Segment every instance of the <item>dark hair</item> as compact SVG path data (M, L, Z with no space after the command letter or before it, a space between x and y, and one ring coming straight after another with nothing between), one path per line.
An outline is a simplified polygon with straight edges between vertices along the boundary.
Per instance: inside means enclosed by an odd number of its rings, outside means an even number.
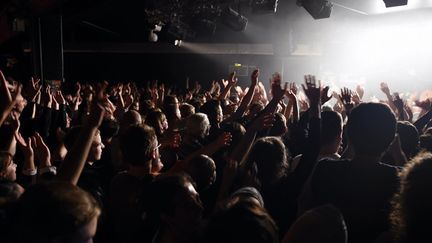
M240 242L257 243L275 243L279 242L278 227L266 210L254 203L244 200L240 200L230 205L215 213L208 225L204 238L204 242L213 243L236 243Z
M400 175L401 182L399 191L395 196L392 202L393 208L391 215L392 231L397 241L406 243L429 242L432 240L430 232L432 225L430 218L432 217L432 194L430 189L432 186L432 179L431 175L432 171L432 153L421 153L410 161L404 168Z
M186 171L192 178L196 183L198 187L199 191L207 188L213 183L214 183L216 172L216 166L214 160L210 157L206 155L201 154L193 158L187 165ZM213 181L210 180L213 179Z
M213 100L213 99L208 101L200 108L199 112L206 114L208 117L211 125L217 123L218 109L220 106L221 108L221 104L219 100Z
M269 135L272 136L281 136L286 133L288 129L287 127L287 123L286 119L284 115L280 113L275 113L274 118L273 126L270 129Z
M15 228L16 236L20 239L18 242L50 242L53 240L60 240L60 242L66 242L71 240L74 234L76 234L80 228L84 226L100 215L100 208L96 201L90 194L76 186L66 182L51 182L47 183L41 183L33 185L26 190L19 200L19 208Z
M195 186L195 185L192 179L188 174L184 173L177 173L179 174L163 175L156 178L149 187L148 194L146 194L151 196L144 201L144 207L149 214L150 217L154 219L159 217L164 214L169 215L173 215L176 207L175 203L175 199L178 192L185 190L185 184L190 183Z
M362 103L353 109L348 119L347 128L348 134L348 138L357 153L367 155L378 156L383 154L393 140L396 132L396 119L393 113L388 106L380 103Z
M407 157L409 159L415 155L418 151L419 143L419 134L417 129L414 125L407 121L398 121L397 124L397 132L399 135L400 140L401 144L401 147L403 151Z
M195 113L195 107L192 105L187 103L183 103L180 107L181 116L183 119L186 118Z
M286 147L282 141L279 137L264 137L257 140L253 146L249 155L248 159L248 163L254 163L257 165L258 173L258 178L261 182L264 187L269 185L273 182L277 181L286 175L288 170L287 155Z
M83 128L83 126L75 126L71 128L70 128L68 132L66 134L63 141L64 145L67 150L70 150L79 136ZM98 136L100 133L99 129L95 135Z
M420 145L421 149L425 150L429 152L432 152L432 135L428 134L423 134L425 135L421 135L419 139L420 143Z
M119 129L119 124L118 122L114 120L110 120L104 119L99 127L101 138L104 141L111 138L115 137L118 133Z
M158 109L156 109L148 113L147 117L146 115L145 123L153 128L158 136L162 136L162 130L161 125L164 118L166 119L166 117L164 113L160 110Z
M331 111L323 111L321 114L321 145L325 145L332 144L339 135L341 134L343 125L342 122L342 117L339 112Z
M143 165L152 159L152 151L156 148L157 144L157 140L156 135L154 129L146 125L140 125L136 126L130 126L120 138L120 150L121 150L124 162L133 165Z

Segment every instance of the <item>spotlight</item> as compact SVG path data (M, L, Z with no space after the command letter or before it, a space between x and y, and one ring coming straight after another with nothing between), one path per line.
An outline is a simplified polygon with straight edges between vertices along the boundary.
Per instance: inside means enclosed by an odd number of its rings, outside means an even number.
M158 40L158 35L155 33L154 32L152 29L149 33L148 40L150 42L157 42Z
M386 8L407 5L408 1L409 0L384 0L384 1Z
M297 0L297 5L302 6L306 9L306 10L314 19L318 19L329 18L332 10L333 4L330 2L326 0Z
M162 25L161 24L157 24L152 28L154 29L151 29L149 33L148 40L150 42L157 42L158 40L158 34L157 36L156 32L160 32L162 28Z
M181 41L183 40L175 40L174 43L175 46L181 47L183 42Z
M278 4L278 0L255 0L253 1L252 2L252 11L253 13L262 14L267 14L276 13Z
M223 23L235 31L243 31L246 29L248 20L247 19L247 18L243 16L239 13L229 7L223 11L221 15L222 21Z

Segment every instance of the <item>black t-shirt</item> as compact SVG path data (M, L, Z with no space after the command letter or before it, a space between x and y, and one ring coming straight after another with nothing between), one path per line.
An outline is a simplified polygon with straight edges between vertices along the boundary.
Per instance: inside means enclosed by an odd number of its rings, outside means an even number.
M320 205L331 203L340 209L345 219L347 225L349 242L360 242L364 243L373 241L380 233L389 229L389 222L388 218L391 207L390 202L399 185L398 172L399 168L381 163L371 163L355 164L348 160L335 161L331 160L322 160L317 165L311 179L311 183L312 197L315 205Z

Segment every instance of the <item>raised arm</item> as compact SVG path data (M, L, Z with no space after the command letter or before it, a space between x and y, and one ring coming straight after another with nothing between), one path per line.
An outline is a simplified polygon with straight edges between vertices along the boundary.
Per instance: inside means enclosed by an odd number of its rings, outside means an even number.
M229 92L232 87L234 87L237 82L236 72L232 72L230 75L225 87L224 88L222 92L219 97L219 100L223 101L227 99Z
M76 185L86 162L94 137L103 119L105 111L104 103L107 99L105 96L104 91L106 87L106 83L97 93L97 97L95 97L91 108L90 114L83 128L74 144L71 149L67 154L59 170L57 178L58 180L67 181L75 185Z
M0 69L0 126L1 126L8 116L12 110L15 105L17 100L17 96L19 96L21 92L21 86L18 85L13 95L11 93L9 89L9 84Z
M272 99L264 109L261 113L273 113L277 110L277 106L278 106L280 100L282 100L284 96L288 89L288 83L286 82L283 89L282 89L280 85L281 83L280 76L277 76L274 78L279 80L273 80L272 87Z
M246 94L243 98L238 109L237 109L235 113L228 118L227 121L234 121L242 117L246 111L250 104L252 100L255 93L255 88L257 87L259 76L259 70L257 69L252 73L251 78L251 84Z
M380 88L382 92L386 95L388 102L389 105L393 111L396 111L397 109L394 103L393 102L393 98L390 92L390 90L387 83L385 82L383 82L380 84Z

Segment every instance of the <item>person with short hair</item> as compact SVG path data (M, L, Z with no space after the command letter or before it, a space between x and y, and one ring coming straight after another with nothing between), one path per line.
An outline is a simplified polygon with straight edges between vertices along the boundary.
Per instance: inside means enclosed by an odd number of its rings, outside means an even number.
M145 230L146 226L143 222L143 212L139 204L139 200L155 177L155 173L158 173L162 168L162 164L160 160L158 142L154 129L146 125L136 125L127 128L120 139L120 147L123 159L127 166L127 170L119 173L112 179L109 194L109 206L110 214L112 218L116 242L141 242L151 238L151 233Z
M398 171L397 167L391 166L380 162L384 153L394 139L396 131L396 119L390 108L386 105L378 103L362 103L353 109L348 118L347 127L348 139L355 152L354 158L350 160L321 160L316 166L310 178L309 185L305 186L311 191L305 190L299 201L300 207L300 213L317 206L331 203L343 213L348 229L348 239L349 243L372 242L382 232L389 229L388 217L390 210L390 201L399 184L397 175Z

